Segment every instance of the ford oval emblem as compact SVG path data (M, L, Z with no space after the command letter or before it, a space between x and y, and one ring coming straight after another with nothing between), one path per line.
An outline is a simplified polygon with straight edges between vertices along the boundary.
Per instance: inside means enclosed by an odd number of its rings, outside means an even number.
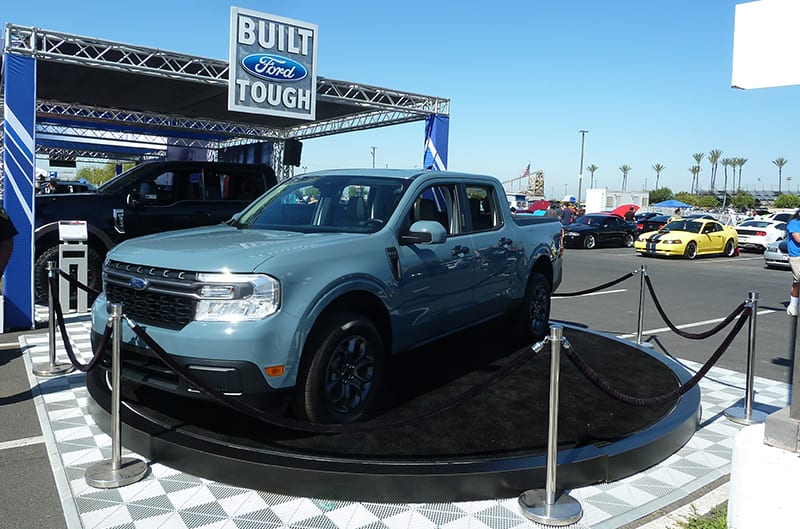
M257 77L268 80L282 82L303 80L308 74L308 69L303 65L289 58L272 54L257 53L245 56L241 61L242 67L249 73Z
M134 290L138 291L142 291L148 288L149 284L146 279L135 277L137 278L131 278L129 282L129 286Z

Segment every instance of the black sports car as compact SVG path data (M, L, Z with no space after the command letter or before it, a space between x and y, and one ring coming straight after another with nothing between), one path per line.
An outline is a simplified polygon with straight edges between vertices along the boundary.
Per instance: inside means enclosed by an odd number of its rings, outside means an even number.
M640 233L645 233L651 231L656 231L660 229L669 222L671 216L667 215L655 215L637 222L637 231Z
M580 247L591 249L599 245L608 245L632 247L637 234L636 223L623 220L620 216L599 213L582 215L572 223L564 228L564 245L568 247Z

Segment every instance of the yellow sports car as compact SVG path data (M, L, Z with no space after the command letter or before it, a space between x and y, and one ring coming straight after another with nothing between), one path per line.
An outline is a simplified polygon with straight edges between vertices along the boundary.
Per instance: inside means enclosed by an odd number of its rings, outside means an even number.
M695 218L696 219L677 219L670 222L658 231L653 231L640 234L635 242L634 248L640 255L682 256L688 259L694 259L697 255L712 254L719 254L729 257L737 255L737 231L731 226L724 225L715 220Z

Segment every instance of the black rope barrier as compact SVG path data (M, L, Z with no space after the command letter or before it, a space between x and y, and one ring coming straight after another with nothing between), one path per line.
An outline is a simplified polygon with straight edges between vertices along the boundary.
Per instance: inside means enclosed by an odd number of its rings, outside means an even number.
M565 347L565 353L581 373L601 391L614 399L633 406L645 407L663 404L683 395L698 383L726 351L747 321L752 311L748 305L742 312L739 319L724 340L706 363L688 381L672 391L655 397L636 397L625 394L613 388L610 383L587 364L574 350L573 346L570 344Z
M55 277L49 277L50 301L54 306L56 317L56 323L59 329L65 349L72 365L81 372L88 372L95 366L101 357L100 353L106 346L111 337L112 331L111 326L107 326L101 340L93 350L93 357L87 364L83 364L76 356L71 343L66 327L60 303Z
M645 273L645 281L650 292L651 296L656 308L663 320L671 330L680 336L689 339L698 340L707 338L714 335L722 330L742 312L747 307L747 302L743 301L740 305L721 322L711 329L707 331L699 333L689 333L680 329L669 319L658 300L653 286L649 276Z
M582 295L596 292L617 284L628 279L633 276L639 272L638 270L629 273L621 277L601 285L587 289L579 291L567 293L553 293L551 297L569 297Z
M59 275L70 282L70 284L74 285L86 292L91 294L98 295L102 292L86 285L77 280L76 278L64 272L63 270L59 269L58 271Z
M229 408L274 426L297 431L326 434L349 433L361 433L398 427L424 420L444 412L474 397L515 371L536 353L528 347L525 352L478 383L434 409L428 410L409 418L394 420L374 420L364 423L342 424L318 424L266 412L246 402L234 399L207 385L187 370L168 353L136 323L125 317L133 332L154 352L155 356L182 379L214 401Z

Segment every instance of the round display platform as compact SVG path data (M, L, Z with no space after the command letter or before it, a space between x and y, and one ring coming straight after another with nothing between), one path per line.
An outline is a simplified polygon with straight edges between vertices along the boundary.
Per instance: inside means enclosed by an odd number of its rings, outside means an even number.
M550 351L550 345L482 393L429 418L359 433L313 434L284 430L212 404L177 397L145 388L125 391L122 445L152 460L197 476L239 486L304 497L383 502L421 502L460 501L517 496L525 490L545 487ZM557 488L566 489L620 479L654 465L678 450L694 434L700 411L700 392L697 386L676 400L656 407L634 407L608 397L587 380L562 353L560 375L558 429L559 444ZM529 350L527 346L506 338L502 322L495 322L401 355L392 361L385 407L372 423L399 423L437 409ZM650 349L586 329L565 325L564 334L577 353L618 391L632 396L650 397L668 393L692 376L680 364ZM103 370L95 369L87 375L91 414L104 431L109 431L110 395Z

